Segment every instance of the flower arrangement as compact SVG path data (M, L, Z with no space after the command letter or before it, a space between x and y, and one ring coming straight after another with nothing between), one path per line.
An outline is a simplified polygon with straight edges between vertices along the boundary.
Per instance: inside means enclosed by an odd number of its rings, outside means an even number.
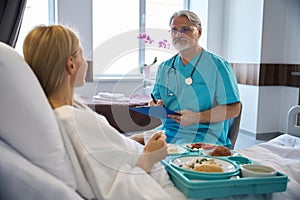
M146 33L142 33L138 34L137 38L141 40L145 40L143 41L147 44L151 44L155 41L150 37L150 35ZM158 47L160 48L164 48L169 49L170 47L170 46L169 42L165 39L162 40L158 42Z
M145 44L151 44L155 41L150 37L150 35L146 33L139 33L137 37L138 39L143 40ZM147 77L149 76L150 66L151 66L157 62L157 58L156 56L152 64L149 65L145 64L139 68L142 74L144 70L145 72L145 76ZM158 47L160 48L164 48L169 49L170 47L170 46L169 42L165 39L158 41Z

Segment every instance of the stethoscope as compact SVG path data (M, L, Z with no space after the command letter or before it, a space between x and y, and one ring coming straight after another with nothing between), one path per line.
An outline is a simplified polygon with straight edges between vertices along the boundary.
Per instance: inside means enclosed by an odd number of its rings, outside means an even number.
M175 76L176 84L175 89L175 93L177 93L178 86L177 71L174 66L175 62L176 59L179 54L178 54L173 58L171 68L168 69L167 73L166 82L165 87L166 85L166 92L167 96L174 96L174 92L168 93L169 77L171 71L173 71ZM190 84L191 86L193 82L193 78L192 78L197 66L202 56L202 51L198 59L193 67L193 69L189 77L185 78L185 84L189 86Z

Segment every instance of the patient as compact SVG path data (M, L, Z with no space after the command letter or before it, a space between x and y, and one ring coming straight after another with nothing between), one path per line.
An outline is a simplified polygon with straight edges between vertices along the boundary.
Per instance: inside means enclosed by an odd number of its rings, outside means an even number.
M162 132L158 132L152 136L147 144L144 147L135 141L125 137L112 127L109 124L103 116L99 115L78 102L74 103L74 89L83 85L87 68L87 63L84 59L82 50L79 38L73 30L65 26L59 25L54 25L50 26L39 26L33 29L26 37L23 46L24 58L36 75L45 93L59 123L67 133L74 147L85 175L97 199L185 199L184 195L175 188L164 168L159 162L166 157L167 153L166 137Z

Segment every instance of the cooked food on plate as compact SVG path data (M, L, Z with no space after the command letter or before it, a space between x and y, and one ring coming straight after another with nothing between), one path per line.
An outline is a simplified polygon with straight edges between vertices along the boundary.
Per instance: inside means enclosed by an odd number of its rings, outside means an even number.
M224 172L224 171L221 165L214 161L216 160L212 159L202 158L204 159L195 159L190 162L188 162L179 166L183 168L200 172Z
M217 145L213 144L210 144L202 142L200 142L196 143L186 144L185 146L191 150L196 150L203 149L208 150L213 148Z
M214 156L230 156L231 154L230 148L229 150L227 147L223 146L215 146L209 153L209 155Z
M222 172L224 171L220 165L216 164L197 164L194 166L194 170L196 171L205 172Z

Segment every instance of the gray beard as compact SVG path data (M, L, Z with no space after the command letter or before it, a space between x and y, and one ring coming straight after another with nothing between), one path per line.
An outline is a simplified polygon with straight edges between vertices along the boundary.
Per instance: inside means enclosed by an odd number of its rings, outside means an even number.
M179 43L175 43L177 44L173 45L175 49L179 51L180 52L189 48L190 48L190 45L187 43L183 45Z

